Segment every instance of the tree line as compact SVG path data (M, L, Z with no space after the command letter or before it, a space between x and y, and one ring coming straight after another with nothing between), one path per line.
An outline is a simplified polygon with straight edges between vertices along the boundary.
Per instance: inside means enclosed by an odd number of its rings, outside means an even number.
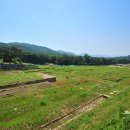
M0 63L2 64L6 62L9 63L20 63L25 62L25 63L42 64L51 63L59 65L104 65L121 64L126 64L130 63L130 56L122 57L108 58L100 57L102 58L96 57L92 57L87 54L86 54L83 56L76 56L61 54L60 55L54 54L39 54L27 52L23 51L24 50L11 46L13 47L0 47Z

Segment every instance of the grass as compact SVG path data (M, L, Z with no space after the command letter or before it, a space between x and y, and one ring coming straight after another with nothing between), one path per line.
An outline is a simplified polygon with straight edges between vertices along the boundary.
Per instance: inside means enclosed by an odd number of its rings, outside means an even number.
M19 71L13 70L15 71L1 71L0 74L0 86L3 85L14 83L18 82L22 82L34 80L39 79L43 79L43 77L38 74L39 73L33 72L28 73L25 71Z
M21 80L23 76L25 79L30 80L27 76L34 75L33 78L41 78L36 73L46 73L52 75L57 75L57 81L50 86L45 88L44 85L35 84L33 87L28 87L28 89L24 91L17 93L15 97L0 98L0 105L1 103L0 112L0 129L35 129L42 124L47 122L52 119L72 110L78 106L83 104L101 93L108 94L111 92L121 90L129 86L130 77L129 76L130 71L127 67L123 68L117 68L106 66L52 66L54 67L46 66L39 66L39 69L35 69L25 70L17 74ZM92 130L95 128L102 129L104 125L104 127L112 129L116 127L114 124L113 127L107 126L110 122L117 124L119 118L117 117L116 112L119 113L119 108L118 104L121 104L124 108L130 101L124 102L128 97L128 91L125 92L127 96L123 97L123 94L116 96L108 101L99 106L92 111L86 114L66 125L63 129L83 129L83 128ZM2 79L5 85L9 83L7 79L6 81L7 76L5 72L3 73L1 81ZM11 83L16 81L15 75L12 75ZM107 115L109 117L107 121L106 119ZM129 104L127 108L129 111ZM99 127L101 124L102 128ZM23 75L26 75L26 79L25 77ZM24 73L22 75L20 73ZM4 80L4 76L6 77ZM102 125L103 119L104 121ZM13 71L8 71L11 72Z
M90 129L88 130L129 130L130 128L130 123L129 125L130 119L130 115L126 115L122 114L127 110L128 111L130 111L130 98L129 91L130 93L130 88L119 94L114 96L107 101L98 106L90 112L88 113L83 114L78 118L76 120L72 121L69 123L63 128L61 129L66 130L82 130L82 129L86 130Z

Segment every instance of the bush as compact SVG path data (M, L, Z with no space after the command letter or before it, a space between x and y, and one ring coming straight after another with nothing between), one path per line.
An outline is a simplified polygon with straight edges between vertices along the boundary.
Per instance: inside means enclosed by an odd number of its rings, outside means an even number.
M0 64L3 64L3 59L0 59Z
M40 104L42 106L46 106L47 105L45 101L41 101Z
M71 123L67 125L67 129L70 130L75 130L76 128L75 124Z
M81 98L85 98L89 95L87 93L83 93L78 96Z

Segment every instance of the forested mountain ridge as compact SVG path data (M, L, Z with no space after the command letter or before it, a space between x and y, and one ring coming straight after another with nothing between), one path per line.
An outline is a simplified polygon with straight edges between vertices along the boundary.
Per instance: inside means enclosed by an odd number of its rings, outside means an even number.
M54 50L50 49L46 47L36 45L27 43L21 43L17 42L5 43L0 42L0 47L9 47L13 46L23 50L24 51L28 52L37 53L52 54L60 54L60 53Z
M130 54L129 56L115 57L110 58L98 57L93 57L87 54L86 54L83 56L74 55L70 55L71 53L68 54L67 52L62 51L62 53L58 53L58 52L45 47L43 47L31 44L23 43L0 43L0 60L2 64L5 62L11 63L9 62L14 62L14 63L18 61L23 62L37 64L42 64L51 63L61 65L103 65L120 64L130 64ZM65 54L66 52L67 54Z

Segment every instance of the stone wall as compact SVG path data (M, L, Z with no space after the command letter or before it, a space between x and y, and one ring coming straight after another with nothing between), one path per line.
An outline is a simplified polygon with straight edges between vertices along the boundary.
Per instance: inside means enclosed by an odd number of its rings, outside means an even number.
M50 82L55 82L56 81L56 77L54 76L46 78L45 79L37 80L36 80L24 82L21 82L9 84L1 86L0 85L0 89L3 89L13 87L17 87L21 85L27 85L37 83L49 81Z

